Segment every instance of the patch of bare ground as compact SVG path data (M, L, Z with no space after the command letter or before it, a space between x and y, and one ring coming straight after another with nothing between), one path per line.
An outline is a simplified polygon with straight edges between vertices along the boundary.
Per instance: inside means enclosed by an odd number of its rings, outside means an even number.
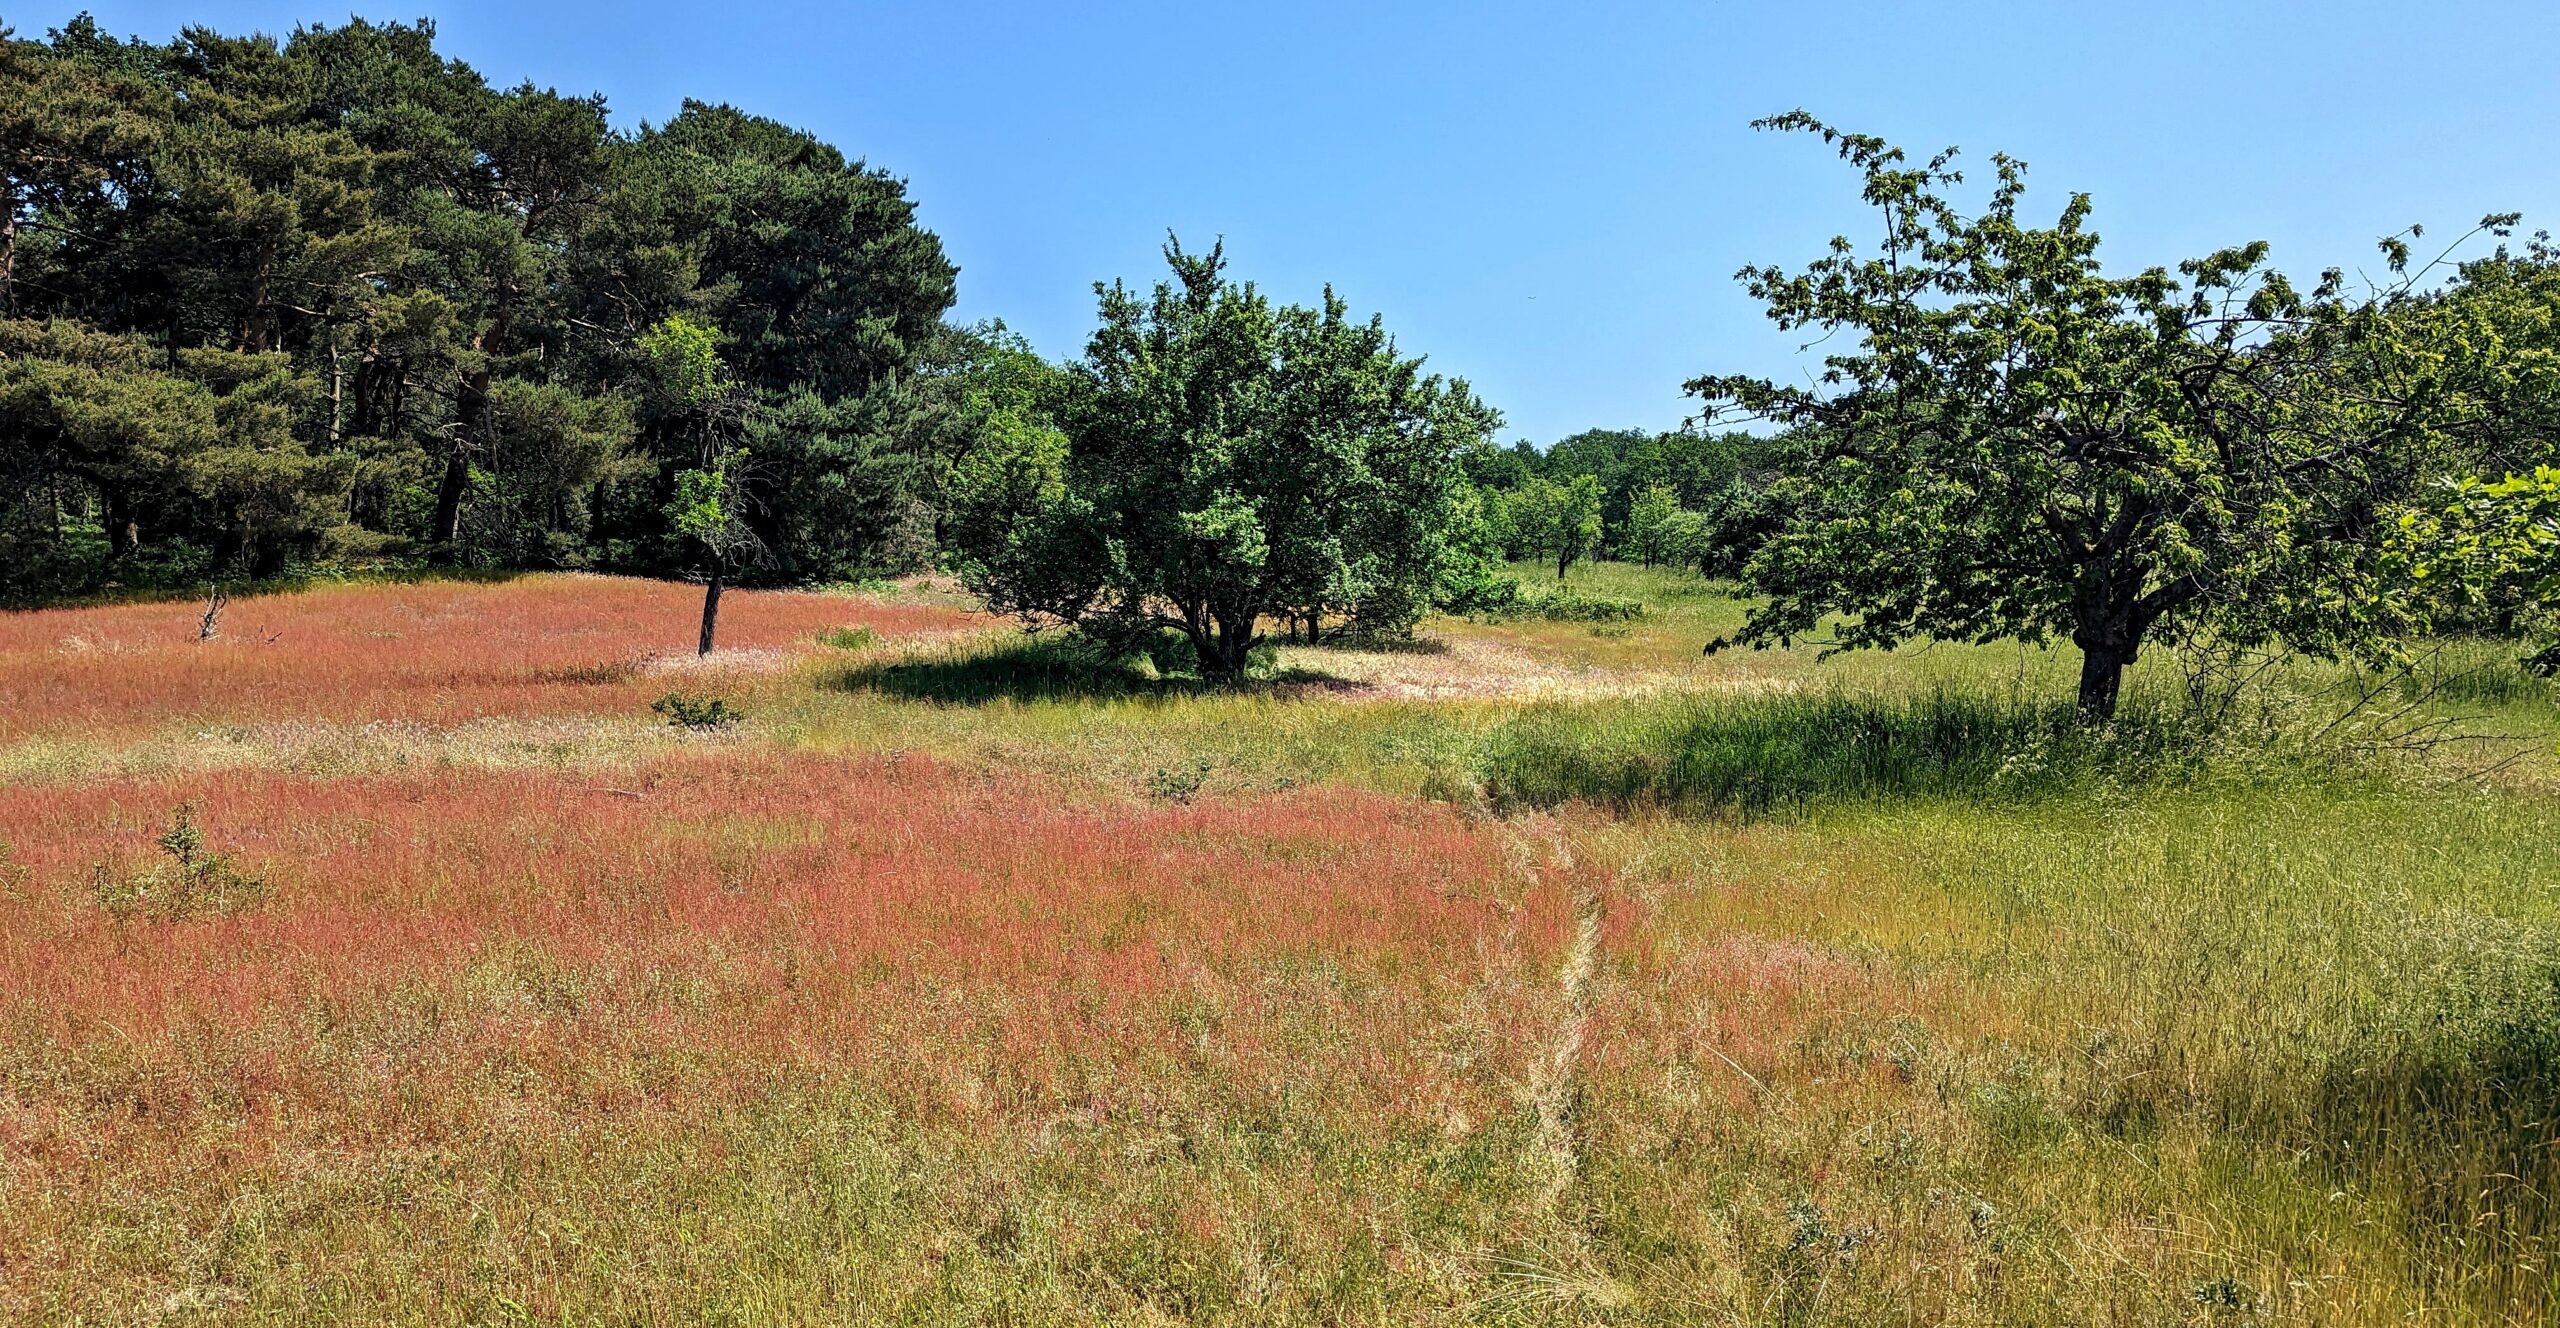
M673 652L644 656L636 662L637 671L645 675L763 674L781 671L809 654L806 649L743 648L715 650L708 654Z
M1548 659L1507 643L1463 636L1427 636L1405 648L1283 646L1278 660L1289 688L1353 699L1425 700L1562 699L1648 695L1695 686L1781 688L1794 685L1776 680L1705 678L1695 669L1636 669L1589 666Z

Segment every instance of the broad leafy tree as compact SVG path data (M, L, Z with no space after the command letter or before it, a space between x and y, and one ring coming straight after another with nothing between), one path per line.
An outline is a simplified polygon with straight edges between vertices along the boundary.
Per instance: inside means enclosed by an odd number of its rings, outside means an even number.
M1617 542L1620 558L1633 557L1648 569L1669 556L1674 529L1683 513L1676 493L1669 485L1653 484L1640 490L1631 502Z
M1072 622L1106 635L1173 629L1190 641L1205 677L1236 680L1275 620L1317 634L1407 630L1472 554L1454 534L1471 510L1458 460L1499 423L1463 384L1422 373L1420 361L1401 355L1377 318L1356 322L1329 290L1320 308L1281 306L1226 275L1222 247L1201 255L1167 244L1172 276L1145 297L1118 283L1098 288L1102 320L1051 424L1014 414L1005 437L962 464L964 579L995 608L1037 623Z
M2326 653L2368 648L2400 625L2395 604L2376 592L2381 527L2478 421L2447 388L2440 357L2411 338L2406 244L2385 245L2395 285L2358 297L2335 270L2307 290L2268 267L2263 243L2117 278L2102 270L2087 196L2074 196L2048 226L2023 215L2024 167L1996 156L1987 204L1968 214L1945 195L1960 180L1950 151L1915 167L1881 139L1835 131L1799 111L1762 124L1822 136L1859 172L1882 235L1872 250L1842 238L1800 273L1759 266L1740 275L1777 324L1831 347L1812 386L1715 375L1688 384L1715 412L1814 430L1815 452L1780 488L1786 524L1748 563L1746 581L1764 597L1736 639L1778 643L1828 627L1837 648L1889 646L1912 637L2070 639L2083 653L2078 705L2092 721L2113 716L2123 673L2158 638L2205 633Z

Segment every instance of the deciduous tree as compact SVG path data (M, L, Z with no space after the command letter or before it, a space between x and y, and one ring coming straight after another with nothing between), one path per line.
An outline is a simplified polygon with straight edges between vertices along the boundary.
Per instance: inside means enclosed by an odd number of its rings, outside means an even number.
M1858 171L1882 232L1872 252L1843 238L1801 272L1756 266L1739 275L1777 324L1834 346L1810 387L1739 375L1705 376L1688 385L1717 412L1816 428L1815 454L1781 488L1786 524L1749 562L1746 581L1764 597L1735 640L1780 643L1831 623L1836 648L1887 646L1912 637L2070 639L2083 653L2078 706L2092 722L2113 716L2124 670L2160 635L2199 631L2327 653L2371 648L2400 625L2396 606L2375 591L2380 530L2419 483L2442 468L2450 438L2477 422L2446 388L2440 358L2411 343L2401 315L2412 301L2406 245L2385 247L2396 284L2369 296L2352 295L2336 270L2305 290L2268 266L2263 242L2117 278L2103 271L2085 194L2042 227L2023 216L2024 166L1996 156L1987 204L1968 214L1945 195L1960 180L1951 150L1915 167L1882 139L1839 132L1798 111L1762 125L1821 135Z
M1107 634L1172 628L1189 639L1206 677L1239 679L1269 620L1295 621L1316 632L1408 630L1469 550L1453 539L1467 488L1457 458L1496 428L1499 419L1462 384L1421 373L1421 361L1401 355L1377 318L1359 323L1329 290L1320 308L1277 306L1253 287L1227 278L1222 247L1196 255L1171 242L1164 252L1174 275L1144 298L1119 284L1098 287L1102 319L1052 427L1017 418L1006 438L962 466L966 581L996 608L1034 621L1078 623Z

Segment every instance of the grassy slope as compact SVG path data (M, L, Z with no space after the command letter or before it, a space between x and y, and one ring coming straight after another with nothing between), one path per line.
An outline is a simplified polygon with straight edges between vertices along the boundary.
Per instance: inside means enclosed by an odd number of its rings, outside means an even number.
M427 1321L2180 1322L2538 1322L2553 1310L2550 1101L2560 1060L2560 840L2539 755L2485 788L2402 772L2210 764L2203 779L2038 779L1991 797L1901 774L1754 814L1447 809L1529 738L1627 746L1753 724L1900 722L1946 690L1994 709L2061 695L2071 661L2006 645L1815 661L1812 651L1696 656L1736 607L1686 578L1604 564L1573 583L1655 606L1638 624L1440 624L1440 654L1283 650L1281 685L1239 697L1068 670L991 669L939 603L739 599L739 642L801 654L697 672L639 662L674 599L577 583L578 636L503 646L452 619L453 662L367 650L360 624L412 601L333 589L288 630L342 632L327 676L145 648L139 608L13 620L0 688L67 688L71 637L92 708L10 732L0 831L18 850L0 921L0 1319L349 1318ZM165 807L191 798L216 841L273 878L273 897L236 915L112 924L90 897L90 863L145 864ZM665 685L722 690L751 712L745 732L702 741L654 730L639 706ZM2549 692L2484 667L2459 699L2501 731L2550 734ZM883 642L855 652L790 645L835 622L877 624ZM2306 711L2335 673L2303 669L2281 689ZM269 679L228 697L207 668Z

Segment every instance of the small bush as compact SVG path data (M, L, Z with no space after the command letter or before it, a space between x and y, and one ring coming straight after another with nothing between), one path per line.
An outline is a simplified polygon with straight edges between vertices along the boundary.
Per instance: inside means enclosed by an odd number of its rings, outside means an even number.
M652 702L651 710L664 717L670 726L699 731L727 729L743 721L745 715L721 697L671 692Z
M1206 758L1200 758L1191 764L1157 768L1147 778L1148 795L1156 800L1188 805L1195 799L1214 772L1214 763Z
M1442 611L1455 614L1500 615L1518 605L1521 595L1518 578L1491 572L1480 572L1445 585L1438 606Z
M127 871L103 861L91 865L91 895L120 931L140 917L174 921L206 913L225 915L237 913L264 899L269 889L263 877L240 869L231 855L206 851L204 833L195 825L193 804L182 804L173 812L172 825L155 841L169 862L140 871Z
M823 645L841 650L856 651L868 648L878 642L878 635L871 627L860 625L834 627L820 633L817 639Z

